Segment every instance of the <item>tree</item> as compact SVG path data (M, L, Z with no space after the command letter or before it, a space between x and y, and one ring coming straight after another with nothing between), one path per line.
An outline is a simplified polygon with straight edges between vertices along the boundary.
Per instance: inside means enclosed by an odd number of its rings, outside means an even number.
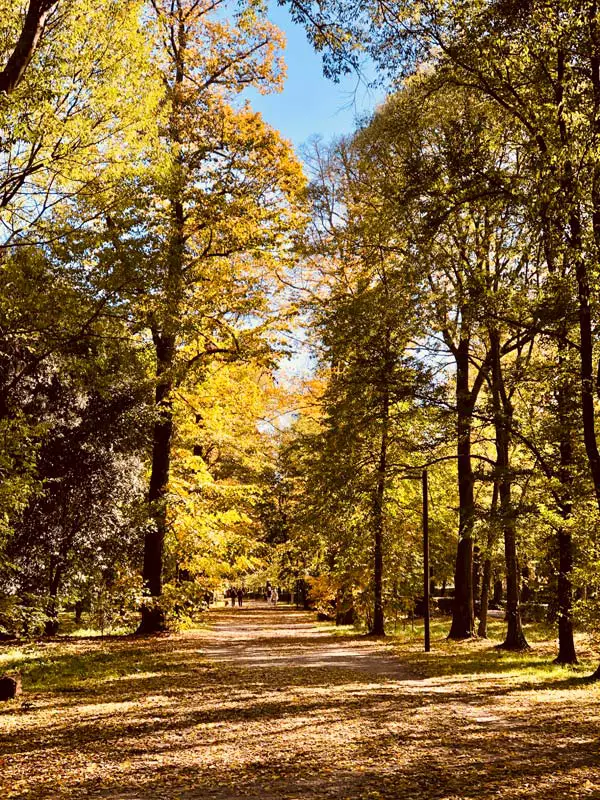
M62 266L52 262L49 252L21 246L4 265L4 274L9 277L0 310L2 368L0 386L2 390L5 430L14 434L8 451L16 462L3 471L1 489L6 498L1 507L8 526L2 541L0 568L5 594L41 611L47 633L57 633L60 602L81 576L101 573L119 560L123 571L136 563L136 535L140 529L134 513L142 480L145 446L143 410L149 396L144 362L122 323L99 306Z
M224 581L237 586L249 586L265 569L274 542L269 539L266 508L276 450L276 438L267 421L278 409L280 392L275 387L272 374L256 364L241 362L209 365L202 380L194 376L177 389L174 400L175 428L169 498L169 530L166 540L166 572L171 581L203 593L220 589Z
M428 378L408 352L418 324L414 316L414 277L410 263L398 247L391 255L390 239L399 238L381 223L378 192L365 193L365 187L374 185L374 177L358 137L350 143L340 142L326 159L317 154L319 177L313 188L315 224L308 250L319 277L321 296L311 306L323 350L321 358L327 377L322 399L323 413L320 436L313 441L319 455L313 467L327 491L314 489L328 498L335 493L364 530L361 535L371 553L373 602L371 633L384 636L384 543L388 518L387 497L394 475L403 468L398 464L403 447L410 450L410 416L414 414L414 397Z
M269 348L259 319L270 316L268 287L274 276L270 266L284 258L288 231L295 226L294 204L303 183L301 169L286 143L247 106L236 106L235 99L247 85L266 91L277 88L282 70L276 51L281 37L252 2L239 9L233 22L226 19L227 4L188 2L176 4L153 2L157 65L163 77L165 114L156 149L149 155L149 168L143 176L131 178L119 206L106 217L105 240L109 245L100 255L109 275L114 268L123 278L123 297L128 303L137 328L150 331L156 363L155 417L149 499L153 524L145 536L143 579L151 601L144 605L140 632L152 632L165 626L160 606L164 542L168 524L167 496L173 431L173 393L185 377L217 359L233 360L251 355L268 357Z
M98 193L97 179L119 185L123 167L134 160L156 118L157 86L149 66L148 44L140 28L141 4L101 0L89 6L86 0L77 0L59 24L49 25L34 59L16 87L1 103L0 122L6 133L0 145L0 244L4 247L29 235L33 242L47 241L57 233L44 229L42 223L59 207L64 211L74 197L87 197ZM6 18L14 24L20 19L18 11L12 3ZM86 221L79 218L78 228ZM79 213L85 206L79 203Z
M574 438L579 434L583 439L593 491L600 509L600 457L597 444L594 393L594 275L598 264L600 177L597 144L600 101L600 72L598 12L596 1L515 4L502 2L489 5L427 2L414 9L407 3L390 4L379 2L359 3L345 1L328 3L290 2L296 17L305 23L316 46L333 48L325 68L341 69L356 58L356 48L365 47L389 76L407 75L425 64L435 64L442 90L449 85L467 86L511 117L523 141L523 157L529 163L532 188L528 195L528 208L540 227L548 269L563 276L560 283L576 310L577 322L580 420L575 430L561 424L561 479L563 499L571 495ZM573 509L570 499L562 500L566 526L559 538L561 551L560 582L562 599L560 660L575 660L570 629L570 568L572 556L569 522ZM570 320L564 316L558 359L561 375L570 345ZM564 422L571 419L569 388L564 382L557 412ZM550 300L550 305L558 305L559 297ZM336 34L344 29L346 37Z

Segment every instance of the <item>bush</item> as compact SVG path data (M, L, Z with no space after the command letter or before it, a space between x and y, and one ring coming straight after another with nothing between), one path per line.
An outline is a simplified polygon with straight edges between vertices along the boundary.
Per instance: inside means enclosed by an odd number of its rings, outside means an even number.
M125 572L115 573L107 573L99 584L91 588L89 596L90 608L90 622L94 629L99 630L102 635L113 632L117 629L132 627L138 615L142 597L142 581L140 576Z
M164 585L161 601L161 607L165 615L167 626L171 629L179 630L192 627L200 614L208 608L207 597L211 591L203 580L182 580L179 584L169 583Z
M47 602L46 598L36 595L25 595L21 598L14 595L0 594L0 638L17 638L22 637L31 638L43 635L49 618L46 612Z
M310 604L317 612L319 618L323 620L335 620L336 616L336 600L339 587L338 582L329 575L323 575L315 577L309 577L308 582L309 586L308 597Z

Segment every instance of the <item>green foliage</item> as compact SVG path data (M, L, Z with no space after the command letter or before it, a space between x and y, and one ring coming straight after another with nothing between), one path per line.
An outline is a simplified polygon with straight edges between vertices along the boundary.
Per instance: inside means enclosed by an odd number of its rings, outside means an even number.
M18 596L13 594L7 594L3 592L0 596L0 638L37 637L44 633L48 617L46 610L45 598L35 594L22 594Z

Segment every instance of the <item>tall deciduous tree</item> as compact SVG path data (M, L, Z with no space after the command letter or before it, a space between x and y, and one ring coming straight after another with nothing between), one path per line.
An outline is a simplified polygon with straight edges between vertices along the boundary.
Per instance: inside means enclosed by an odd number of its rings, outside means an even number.
M409 352L419 324L414 314L416 281L411 262L402 248L401 235L387 228L379 213L381 200L369 160L357 140L339 144L327 158L317 158L320 175L314 186L316 218L309 251L320 278L323 295L312 311L324 349L322 360L328 376L322 400L324 413L320 443L321 459L332 463L314 467L321 476L330 475L330 492L335 486L347 505L351 495L362 514L372 566L372 634L385 635L384 602L384 556L386 532L389 520L388 495L394 477L400 470L402 446L410 450L409 419L414 413L415 396L427 378Z
M261 328L272 310L268 296L274 277L273 265L285 256L287 236L295 224L294 203L303 184L302 172L288 145L246 105L241 105L238 96L249 85L266 92L278 88L283 71L278 52L282 37L253 2L236 7L235 16L229 3L179 2L154 2L150 27L156 42L155 58L165 86L164 118L155 150L148 154L150 165L144 175L131 180L120 207L106 217L106 238L110 245L103 255L109 269L122 275L135 325L151 334L156 366L156 418L154 426L149 501L153 523L145 537L143 577L150 600L144 606L140 632L160 630L165 623L160 606L164 542L168 524L167 499L173 430L173 391L192 370L200 370L213 359L234 359L269 353Z

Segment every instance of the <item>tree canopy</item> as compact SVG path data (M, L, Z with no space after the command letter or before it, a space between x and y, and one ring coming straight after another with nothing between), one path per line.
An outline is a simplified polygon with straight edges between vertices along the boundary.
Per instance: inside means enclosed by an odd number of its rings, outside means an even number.
M506 616L505 650L529 648L524 622L541 615L557 627L559 663L576 663L574 630L597 628L600 459L597 438L600 226L600 35L595 1L542 3L282 1L323 57L325 73L334 79L371 59L387 97L350 135L316 145L301 161L289 142L252 108L248 91L277 92L283 86L285 41L262 2L34 0L0 4L0 433L0 631L4 636L59 633L63 612L90 614L152 634L190 619L232 585L254 592L276 585L325 615L383 637L398 617L424 612L424 580L453 640L486 637L488 608L501 605ZM421 475L429 471L431 571L423 577ZM289 376L294 341L301 341L302 375Z

